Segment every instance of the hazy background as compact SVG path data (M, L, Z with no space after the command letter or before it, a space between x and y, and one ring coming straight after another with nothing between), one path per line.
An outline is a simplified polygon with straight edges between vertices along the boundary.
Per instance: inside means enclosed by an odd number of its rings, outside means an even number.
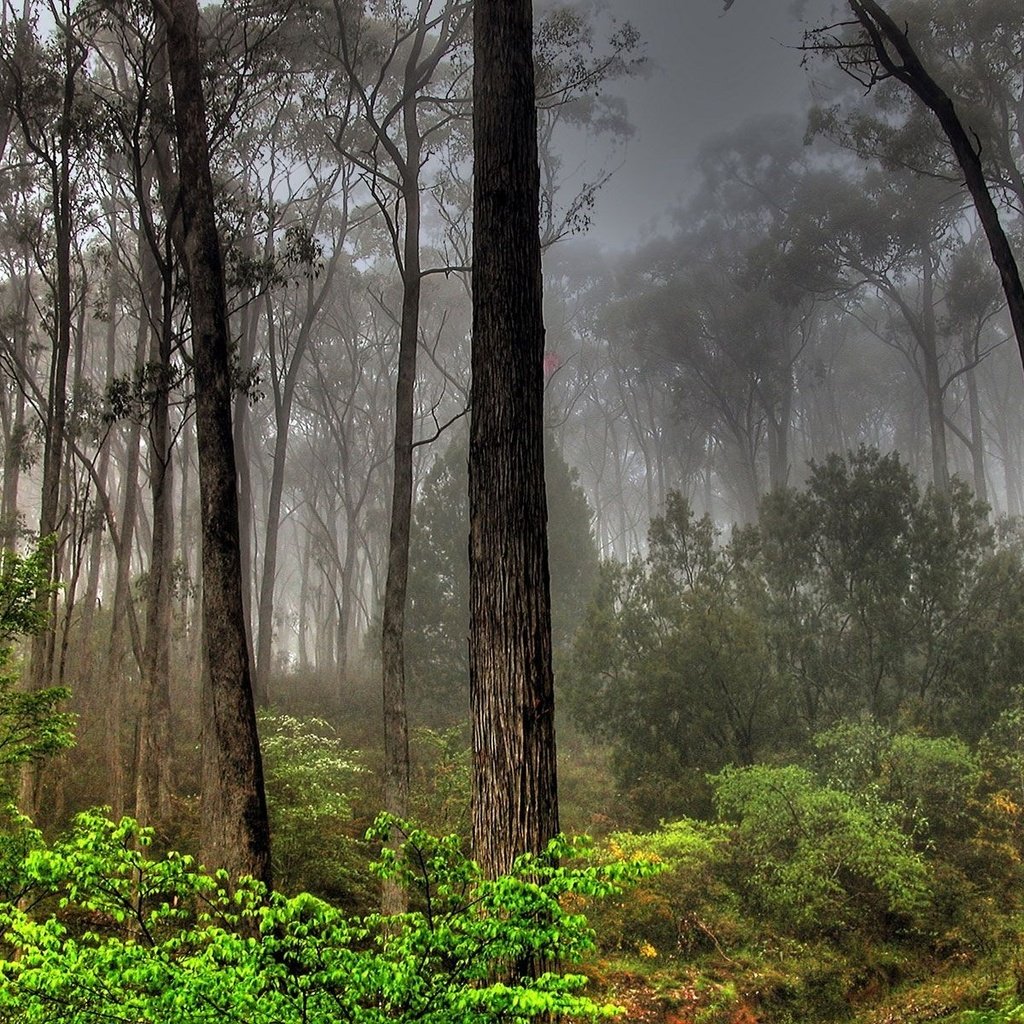
M833 0L740 0L725 14L721 0L610 0L602 6L615 18L633 23L646 43L647 73L612 85L611 91L626 98L635 133L626 146L612 153L607 145L577 138L581 159L604 161L609 168L618 168L601 192L591 233L600 244L618 248L633 246L658 223L688 190L693 159L703 139L733 129L754 115L804 110L810 97L824 94L821 66L802 67L801 45L805 25L822 22L835 7Z

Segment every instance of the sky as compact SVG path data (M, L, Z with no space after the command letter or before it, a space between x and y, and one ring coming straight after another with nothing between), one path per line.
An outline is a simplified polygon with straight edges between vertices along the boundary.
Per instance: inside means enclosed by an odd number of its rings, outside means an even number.
M578 140L588 166L604 163L617 169L598 199L591 235L601 245L616 248L633 248L686 193L695 155L704 140L740 126L746 120L759 115L805 110L816 84L815 70L801 68L803 23L794 13L794 0L736 0L728 13L723 13L723 0L607 0L606 6L614 17L632 22L646 42L648 75L614 85L614 91L626 97L636 133L624 149L610 155L608 146L597 141ZM806 0L800 6L808 23L819 24L832 9L832 0Z

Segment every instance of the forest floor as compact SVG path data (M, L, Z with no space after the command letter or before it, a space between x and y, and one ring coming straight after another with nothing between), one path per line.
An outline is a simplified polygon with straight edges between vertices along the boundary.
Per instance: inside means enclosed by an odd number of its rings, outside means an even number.
M996 974L994 965L943 965L930 977L902 982L890 988L880 983L866 986L848 997L845 1004L819 1016L806 1010L761 1004L756 995L744 991L745 986L720 976L712 978L695 966L669 961L655 967L629 961L602 960L589 966L588 974L602 997L624 1009L617 1024L819 1024L846 1021L856 1024L927 1024L964 1021L964 1012L982 1008L1007 982Z

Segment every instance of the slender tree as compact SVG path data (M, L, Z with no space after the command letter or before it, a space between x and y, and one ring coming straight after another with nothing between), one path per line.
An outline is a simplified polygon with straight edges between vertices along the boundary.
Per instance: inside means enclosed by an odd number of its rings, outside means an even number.
M470 683L473 720L473 852L485 872L493 876L509 869L517 853L541 850L558 829L545 486L543 468L543 361L544 339L539 227L539 173L532 45L532 9L529 0L477 0L474 6L474 185L472 407L470 451Z
M205 646L201 846L206 863L270 882L269 830L254 709L242 597L236 472L231 421L231 384L228 325L222 256L215 218L199 40L199 15L196 0L155 0L156 11L165 20L177 142L184 258L189 284L202 525L203 622Z
M981 158L981 139L964 117L957 98L936 79L921 57L907 25L902 26L875 0L849 0L849 6L864 36L853 42L831 36L827 28L814 33L809 48L832 53L843 70L869 89L885 79L895 79L912 92L935 117L948 141L976 210L1000 278L1021 357L1024 363L1024 287L1012 247L1001 223Z

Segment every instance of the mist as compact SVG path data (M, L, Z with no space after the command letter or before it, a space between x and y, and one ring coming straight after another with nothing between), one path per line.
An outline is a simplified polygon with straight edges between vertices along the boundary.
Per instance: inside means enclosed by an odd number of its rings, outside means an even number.
M582 953L592 992L628 1003L626 1019L721 1021L1019 1020L1020 865L1024 857L1020 749L1024 568L1024 393L1018 308L1024 186L1020 16L1013 3L804 0L544 0L535 4L533 60L539 175L538 219L544 319L497 354L532 352L521 394L500 393L508 414L536 404L536 512L502 507L503 526L548 538L531 580L501 607L555 689L498 716L505 739L557 720L558 796L532 797L564 831L594 836L603 865L630 864L638 899L580 904L593 913L599 952ZM5 4L0 39L0 807L0 903L17 917L46 879L30 865L89 807L137 818L120 848L207 853L211 806L228 821L265 813L271 839L263 844L279 893L311 892L347 915L419 913L436 891L408 865L431 844L413 825L479 845L480 748L478 554L469 474L520 449L518 427L481 442L473 432L474 346L474 182L472 5L466 0L200 5L188 57L162 5L47 3ZM252 787L249 810L227 810L234 781L204 758L232 724L248 734L248 754L224 761ZM94 849L112 857L106 811L81 823ZM222 366L196 300L223 318ZM407 866L381 886L370 861L395 855ZM216 696L220 669L237 670L236 706ZM467 969L459 990L476 991L501 971ZM477 869L444 861L448 895ZM219 447L208 439L213 388L221 387ZM220 500L208 487L211 450L225 467ZM194 241L207 185L210 246ZM575 881L551 897L568 914ZM942 101L920 102L922 73ZM930 983L947 987L916 1017ZM521 285L489 297L520 300Z

